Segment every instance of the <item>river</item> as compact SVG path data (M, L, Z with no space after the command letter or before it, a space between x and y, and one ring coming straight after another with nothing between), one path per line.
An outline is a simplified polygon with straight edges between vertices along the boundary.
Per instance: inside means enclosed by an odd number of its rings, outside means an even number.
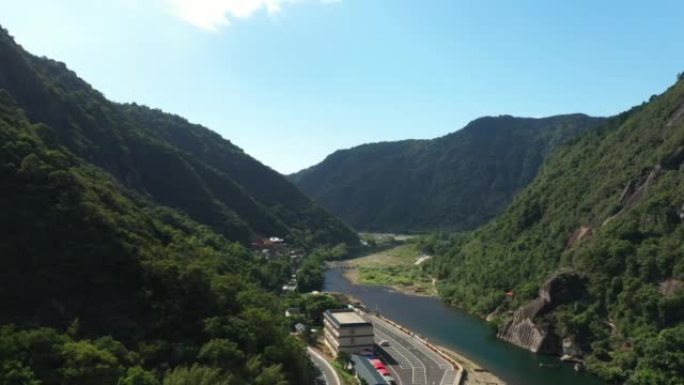
M325 272L324 290L348 294L358 299L370 309L378 310L385 316L400 323L421 334L438 344L462 354L495 374L509 385L604 385L602 381L595 377L585 373L576 373L570 365L565 364L561 365L557 357L538 355L512 345L496 338L495 332L487 323L456 308L447 305L437 298L407 295L381 287L354 285L343 276L343 270L332 269Z

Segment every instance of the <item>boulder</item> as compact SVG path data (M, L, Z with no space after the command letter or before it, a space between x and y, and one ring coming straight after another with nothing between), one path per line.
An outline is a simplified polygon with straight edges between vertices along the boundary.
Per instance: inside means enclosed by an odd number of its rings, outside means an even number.
M563 355L566 356L576 357L580 357L584 356L584 352L582 350L574 340L573 338L563 338L561 346Z
M585 293L585 280L576 274L567 272L557 274L546 282L539 291L539 296L514 312L512 319L501 328L497 334L498 337L515 345L537 353L559 354L563 351L559 338L550 327L536 322L535 319L548 312L560 304L581 298Z
M525 312L528 307L520 309L514 316L514 319L503 326L496 336L515 345L536 353L548 353L552 354L558 352L558 339L556 335L550 331L547 327L536 324L528 317L523 315L520 311Z
M678 291L684 289L684 281L674 278L670 278L659 282L659 290L662 295L666 297L671 297L675 295Z

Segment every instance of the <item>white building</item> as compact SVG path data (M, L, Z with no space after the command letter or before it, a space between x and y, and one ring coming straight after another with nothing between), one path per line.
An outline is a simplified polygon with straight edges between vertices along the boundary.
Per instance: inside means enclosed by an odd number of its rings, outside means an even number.
M340 309L336 310L326 310L324 314L324 328L325 343L336 356L339 352L354 353L373 348L373 325L351 309Z

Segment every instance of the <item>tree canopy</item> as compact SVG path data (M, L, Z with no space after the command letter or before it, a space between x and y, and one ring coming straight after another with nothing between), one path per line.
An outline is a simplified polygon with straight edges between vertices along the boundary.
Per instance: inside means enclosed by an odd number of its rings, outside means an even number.
M603 126L588 131L569 144L560 148L543 166L537 178L515 198L504 214L474 232L457 234L434 234L419 241L423 250L436 255L429 267L439 280L440 293L450 302L484 316L490 314L501 322L509 318L510 313L537 295L537 290L553 275L569 271L587 280L586 288L574 290L572 298L534 321L551 327L556 334L575 339L589 355L588 368L611 382L635 384L674 384L684 382L684 360L675 345L681 338L684 319L684 249L681 244L684 237L684 119L684 82L680 81L666 92L635 108L611 119Z

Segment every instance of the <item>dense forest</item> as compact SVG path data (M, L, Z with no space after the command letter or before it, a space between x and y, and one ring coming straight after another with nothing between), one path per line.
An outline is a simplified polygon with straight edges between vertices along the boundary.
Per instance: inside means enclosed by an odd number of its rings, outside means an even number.
M683 384L684 380L684 217L684 80L679 81L666 92L645 103L607 121L605 125L587 132L557 151L543 167L534 182L519 194L503 215L473 232L452 235L435 234L422 240L422 247L436 256L430 267L439 280L440 293L451 303L492 319L502 326L510 325L514 310L531 311L536 326L575 342L586 357L587 367L611 383L644 384ZM546 307L529 310L541 300L532 301L543 288L548 293L551 285L551 295L541 299Z
M278 297L266 292L282 282L290 272L279 264L255 260L249 251L171 209L164 208L121 187L111 176L84 162L60 146L51 145L52 130L43 124L30 124L7 92L0 90L0 190L0 231L0 301L3 305L0 332L0 384L159 384L195 384L192 379L210 375L217 379L212 384L277 384L298 384L310 382L312 374L302 346L287 334Z
M251 252L242 244L259 235L280 235L305 250L316 245L358 242L354 233L299 192L287 180L206 129L170 115L139 106L112 104L59 63L26 54L4 31L0 33L0 299L0 384L15 385L296 385L313 383L316 372L305 354L303 342L291 336L281 297L275 294L292 273L289 259L271 260Z
M74 154L110 173L122 184L164 205L181 210L196 221L208 225L229 239L245 243L258 236L277 236L308 245L339 242L356 243L356 235L342 223L314 203L281 175L260 163L217 134L201 126L192 124L180 117L134 104L119 104L111 102L61 63L31 55L16 44L6 31L0 29L0 89L6 90L33 123L42 123L50 127L53 140Z
M537 119L502 116L477 119L459 131L433 140L410 140L369 144L335 152L319 164L290 176L291 180L322 205L357 229L365 231L419 232L430 230L472 230L502 212L518 191L532 181L544 159L554 148L587 129L601 123L603 119L576 114Z

